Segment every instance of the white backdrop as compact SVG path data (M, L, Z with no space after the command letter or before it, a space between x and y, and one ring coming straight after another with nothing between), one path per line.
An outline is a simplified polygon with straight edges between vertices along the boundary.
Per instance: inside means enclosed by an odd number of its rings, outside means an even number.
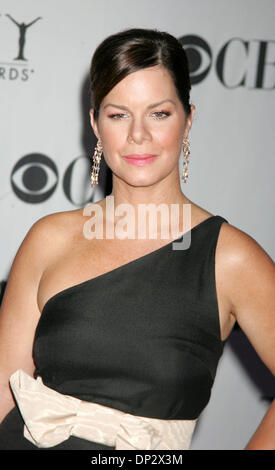
M275 5L273 0L230 0L150 0L131 1L127 0L80 0L0 0L0 97L1 147L0 198L2 247L1 254L1 280L7 279L12 260L23 238L33 223L43 215L82 207L90 200L98 200L105 196L106 187L98 188L93 194L89 184L90 160L96 140L88 124L89 99L87 92L87 79L91 57L97 45L107 36L122 29L133 27L155 28L169 32L179 38L186 49L191 64L193 86L190 100L196 105L196 115L190 135L191 151L188 183L181 186L188 198L212 213L222 215L233 225L249 234L274 258L274 129L275 107L274 93L275 83ZM275 393L271 375L249 346L242 332L235 330L225 348L224 354L220 362L210 402L201 416L192 443L191 449L240 449L244 447L265 413L269 403L265 397Z

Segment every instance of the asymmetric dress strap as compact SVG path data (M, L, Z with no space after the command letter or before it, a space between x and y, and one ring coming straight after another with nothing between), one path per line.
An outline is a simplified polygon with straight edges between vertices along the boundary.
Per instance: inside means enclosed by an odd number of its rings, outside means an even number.
M217 214L205 220L191 230L191 242L188 249L176 250L169 244L111 271L63 290L52 297L45 305L36 332L34 346L34 359L37 367L35 376L41 376L45 385L65 394L141 416L163 419L196 419L208 403L219 359L223 351L224 343L221 339L215 280L215 251L221 224L227 220ZM176 239L181 242L187 233Z

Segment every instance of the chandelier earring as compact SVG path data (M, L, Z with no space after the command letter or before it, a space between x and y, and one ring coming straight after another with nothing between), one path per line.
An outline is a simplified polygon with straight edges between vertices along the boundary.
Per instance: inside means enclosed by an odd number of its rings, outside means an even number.
M101 141L99 139L95 148L93 158L93 163L91 175L91 187L92 187L97 184L98 184L98 176L100 167L100 163L103 150Z
M188 167L190 152L190 145L188 137L183 140L183 167L182 178L184 183L188 182L187 181L188 175Z

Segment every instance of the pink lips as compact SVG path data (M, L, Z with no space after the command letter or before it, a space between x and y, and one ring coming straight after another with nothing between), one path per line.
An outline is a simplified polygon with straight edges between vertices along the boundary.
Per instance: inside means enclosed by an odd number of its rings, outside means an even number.
M137 155L139 154L132 154L134 155L129 155L124 157L125 160L130 163L137 166L143 166L152 163L157 157L157 155L147 154Z

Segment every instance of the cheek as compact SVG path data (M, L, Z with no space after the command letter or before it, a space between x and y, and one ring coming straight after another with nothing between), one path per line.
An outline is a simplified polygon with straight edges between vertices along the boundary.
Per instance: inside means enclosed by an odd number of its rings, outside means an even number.
M101 135L103 143L103 150L105 150L105 154L108 159L108 155L111 155L115 153L122 147L124 139L123 132L119 131L115 128L114 127L104 123L101 128Z
M182 129L178 126L172 125L170 126L168 128L168 126L164 129L160 129L156 132L155 136L155 140L159 142L160 146L165 150L169 151L173 150L175 151L181 146L183 135Z

